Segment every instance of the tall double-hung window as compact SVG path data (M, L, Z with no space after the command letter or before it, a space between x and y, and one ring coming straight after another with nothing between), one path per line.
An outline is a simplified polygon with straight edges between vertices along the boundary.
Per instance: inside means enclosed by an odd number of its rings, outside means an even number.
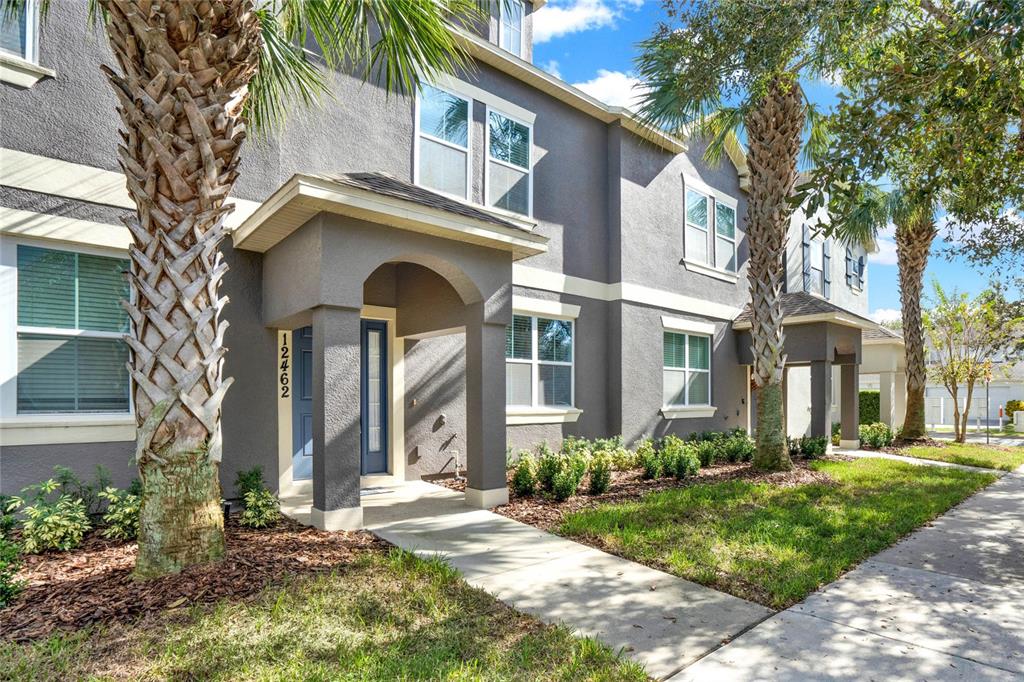
M19 244L17 248L17 413L22 414L55 413L128 413L130 409L128 362L130 353L121 335L129 331L129 318L119 302L129 296L124 273L130 265L126 259Z
M471 108L470 100L450 92L423 83L420 88L418 104L418 137L417 184L463 199L469 199L470 147L469 123Z
M695 406L709 406L711 397L710 384L711 369L710 364L711 337L706 335L693 334L664 331L663 396L664 405L668 407Z
M489 205L527 216L532 215L532 129L530 125L494 110L488 111L487 201Z
M521 0L497 0L499 20L499 47L519 57L523 57L523 27L525 8Z
M552 319L522 315L514 315L512 324L506 328L506 405L518 407L549 407L556 408L573 406L574 376L573 360L574 352L574 323L570 320Z
M37 25L38 11L36 0L27 0L16 12L8 12L6 8L0 9L0 52L33 62L37 61Z
M734 206L725 203L698 189L687 187L685 191L685 229L684 242L685 258L690 261L711 266L723 271L736 272L737 267L736 211Z

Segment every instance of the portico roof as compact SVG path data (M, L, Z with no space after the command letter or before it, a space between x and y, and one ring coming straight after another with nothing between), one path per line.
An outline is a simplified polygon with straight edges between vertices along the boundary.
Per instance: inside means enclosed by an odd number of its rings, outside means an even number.
M449 239L510 251L514 260L547 251L548 238L531 232L536 223L526 218L491 210L444 195L380 172L362 172L338 174L295 174L276 191L232 233L235 248L265 253L320 212L328 212Z
M783 316L783 325L808 324L818 322L828 322L871 331L878 329L879 325L873 321L851 312L817 296L804 292L792 292L782 294L781 301ZM746 330L751 328L751 307L748 303L741 313L734 319L733 328L737 330Z

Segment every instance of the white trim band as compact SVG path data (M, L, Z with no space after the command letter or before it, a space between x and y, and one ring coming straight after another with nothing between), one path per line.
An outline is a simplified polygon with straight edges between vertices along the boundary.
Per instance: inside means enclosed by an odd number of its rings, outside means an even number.
M698 418L708 418L713 417L717 410L716 406L665 406L660 411L665 419Z
M506 425L548 424L573 423L577 421L582 412L579 408L511 407L506 407Z
M109 442L130 442L136 439L136 430L135 417L130 414L121 415L99 414L49 414L45 415L23 415L0 421L0 440L4 446L39 445Z
M11 236L61 241L71 244L86 244L126 252L131 242L131 235L127 228L122 225L115 225L5 207L0 206L0 233Z
M661 318L663 326L666 330L703 335L714 336L715 332L715 324L672 317L663 315Z
M568 304L557 301L531 298L517 295L513 295L512 302L514 313L548 318L574 320L579 317L581 309L579 305Z

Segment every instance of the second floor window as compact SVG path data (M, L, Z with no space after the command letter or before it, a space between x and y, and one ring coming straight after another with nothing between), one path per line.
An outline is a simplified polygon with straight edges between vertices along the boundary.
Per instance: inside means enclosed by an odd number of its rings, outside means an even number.
M573 406L573 368L574 324L571 320L552 319L522 315L514 315L512 324L506 328L506 402L507 406L563 408Z
M492 110L488 115L487 204L528 216L532 213L531 129L529 125Z
M499 26L499 47L519 57L523 56L522 41L524 16L525 12L523 4L518 0L498 0Z
M129 330L128 316L119 302L128 297L128 285L122 273L129 268L125 259L23 245L17 245L17 414L60 413L126 413L130 410L128 362L128 348L121 336Z
M715 223L715 266L719 269L734 273L737 268L737 254L735 228L736 218L736 211L732 207L716 202Z
M866 268L865 257L861 251L847 246L846 253L846 280L851 289L859 291L863 289Z
M708 241L709 211L710 197L691 189L686 189L685 225L685 255L688 259L703 263L708 263Z
M424 84L420 90L418 112L418 139L417 182L425 187L464 199L469 199L470 138L469 133L470 101L447 91Z
M30 61L36 61L36 20L37 14L35 0L29 0L16 12L9 17L6 8L0 10L0 53L11 55Z
M697 263L707 265L726 272L735 273L737 268L736 207L688 186L685 191L685 208L684 253L686 260ZM709 239L713 233L714 239Z
M817 236L813 237L809 226L805 225L802 228L803 276L803 290L829 299L831 295L830 287L831 283L831 241Z

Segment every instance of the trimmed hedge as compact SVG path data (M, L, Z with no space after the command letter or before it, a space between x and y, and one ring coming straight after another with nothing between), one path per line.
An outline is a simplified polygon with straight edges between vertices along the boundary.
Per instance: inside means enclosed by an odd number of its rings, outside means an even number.
M1017 411L1024 411L1024 400L1010 400L1006 402L1005 411L1007 418L1012 421L1014 413Z
M880 416L880 391L859 391L859 425L867 425L876 423L881 421Z

